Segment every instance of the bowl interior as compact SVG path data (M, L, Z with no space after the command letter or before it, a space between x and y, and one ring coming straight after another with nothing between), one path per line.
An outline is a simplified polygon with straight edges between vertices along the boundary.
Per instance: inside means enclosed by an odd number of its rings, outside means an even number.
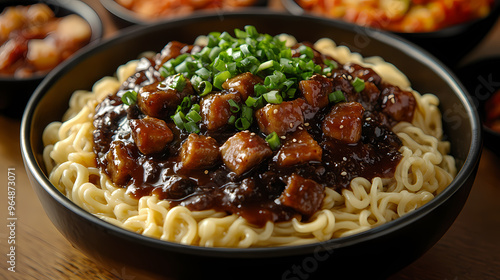
M480 153L480 138L477 114L460 85L444 66L430 58L424 51L386 33L308 16L298 17L286 14L277 14L269 12L257 13L227 13L223 15L195 16L185 19L142 27L129 28L119 36L110 39L65 63L59 70L51 73L40 85L31 99L23 118L21 132L22 152L26 167L41 187L65 207L84 219L105 229L107 233L125 236L136 241L149 248L175 250L194 255L228 256L229 258L254 257L264 258L276 256L285 256L314 251L316 246L297 246L300 248L266 248L243 250L212 249L178 245L159 241L131 233L110 225L83 211L69 201L49 183L41 158L43 148L41 137L43 130L50 122L60 120L67 107L70 96L75 90L84 89L90 90L93 84L102 77L113 74L118 66L136 58L143 51L158 51L171 40L192 43L197 36L214 31L229 31L249 24L255 26L259 32L275 35L285 33L294 35L298 41L308 41L313 42L324 37L331 38L339 45L344 45L366 57L371 56L381 56L387 61L392 63L408 76L414 88L421 93L435 93L441 100L440 110L445 113L445 131L447 139L451 141L452 153L457 158L457 167L461 171L452 184L434 200L415 211L397 220L351 237L328 241L327 246L343 247L369 240L397 231L430 212L444 202L463 186L464 181L468 180L477 164ZM440 236L434 236L431 242L436 242ZM446 223L451 226L454 217ZM438 232L444 233L446 226ZM424 251L427 246L421 246Z

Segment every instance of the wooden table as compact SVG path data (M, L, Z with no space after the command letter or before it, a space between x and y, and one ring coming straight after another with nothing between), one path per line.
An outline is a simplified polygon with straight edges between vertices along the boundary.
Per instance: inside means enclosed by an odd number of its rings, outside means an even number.
M126 268L121 271L106 271L73 247L57 230L50 222L29 183L22 161L19 144L19 132L20 120L0 116L0 213L0 219L3 224L0 228L0 279L119 279L113 274L122 275L124 279L140 280L139 276L128 274ZM439 279L443 280L482 279L500 279L500 158L485 148L482 156L477 177L468 200L463 210L455 222L441 240L423 256L412 264L394 275L389 279ZM500 21L491 33L467 59L472 60L484 56L496 54L500 55ZM16 187L15 200L15 228L12 232L8 227L9 221L7 191L9 170L13 172ZM101 15L104 23L106 37L112 36L116 29L112 22L111 17L97 0L86 0ZM16 272L9 271L7 262L10 252L9 240L15 240L15 248ZM279 2L271 1L270 8L281 9Z

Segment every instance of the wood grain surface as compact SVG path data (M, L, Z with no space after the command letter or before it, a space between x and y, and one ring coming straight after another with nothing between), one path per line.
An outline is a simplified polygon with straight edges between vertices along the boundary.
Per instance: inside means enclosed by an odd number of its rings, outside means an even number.
M19 140L19 132L20 120L0 116L0 258L0 279L78 279L111 279L140 280L140 276L128 272L125 266L121 271L108 271L75 249L54 227L44 212L28 180L20 153ZM432 279L451 280L474 279L500 279L500 158L487 149L483 150L477 177L465 207L455 222L441 240L425 254L409 266L390 277L391 280L404 279ZM500 23L498 23L487 37L464 61L471 61L484 56L500 55ZM113 36L117 29L107 11L103 8L98 0L86 0L100 14L105 26L105 37ZM16 190L15 195L15 212L12 217L8 211L8 170L13 172ZM15 272L9 271L9 255L11 250L9 240L15 240ZM268 6L272 9L282 9L279 0L273 0ZM15 229L11 230L9 223L15 220ZM17 219L8 220L13 217Z

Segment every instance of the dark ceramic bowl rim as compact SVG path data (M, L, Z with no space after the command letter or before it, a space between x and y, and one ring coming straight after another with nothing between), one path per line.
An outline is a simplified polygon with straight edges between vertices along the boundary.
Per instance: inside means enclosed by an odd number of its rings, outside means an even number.
M127 22L131 24L143 25L152 24L163 22L175 21L181 18L178 16L171 18L167 17L148 20L141 17L134 12L126 8L119 4L114 0L99 0L103 7L104 6L107 11L116 17ZM246 7L242 7L241 9L256 11L265 10L265 7L260 7L265 1L267 4L267 0L257 0L256 4ZM208 10L197 10L190 13L187 17L209 15L214 13L214 11ZM216 10L221 14L228 12L225 10Z
M428 203L406 215L395 220L360 233L349 236L311 244L280 247L250 248L217 248L186 245L160 240L135 233L103 221L76 205L56 189L39 166L30 146L32 119L39 101L44 97L44 90L49 88L65 70L82 61L87 57L113 43L135 36L147 28L153 28L160 29L170 23L160 23L155 25L145 26L134 26L125 34L111 38L64 63L57 71L50 73L46 79L41 83L28 103L21 122L21 150L26 169L31 171L34 178L50 196L69 210L105 229L111 234L118 235L126 239L133 240L144 246L150 247L163 248L170 251L202 256L222 256L234 258L264 258L296 255L313 252L319 247L330 249L339 248L371 240L405 227L421 217L426 215L442 204L461 188L462 184L473 171L480 157L481 145L480 125L477 113L463 87L450 71L426 52L410 43L396 36L383 32L377 32L373 36L380 40L398 47L407 55L413 56L429 66L448 83L464 105L469 118L471 130L471 144L464 163L452 183L441 193ZM269 11L265 12L260 11L256 13L244 12L226 13L226 17L233 16L237 17L256 16L295 17L294 15ZM216 14L208 16L195 16L181 19L174 21L178 24L195 19L214 18L221 15ZM328 24L354 31L352 25L332 22ZM301 17L319 21L323 20L305 15Z
M80 16L87 22L89 23L92 32L90 42L80 50L77 51L77 53L91 45L95 44L101 40L103 36L103 25L101 20L99 16L95 10L83 1L74 1L52 0L47 0L43 2L49 5L49 7L60 7ZM0 83L9 82L31 82L40 80L40 81L44 79L50 72L55 70L59 65L45 74L36 74L29 77L23 78L17 78L9 76L4 76L0 75ZM33 0L27 0L19 1L13 0L9 0L4 2L9 2L16 3L16 5L25 5L25 3L32 2L32 4L39 3L42 1Z
M456 35L462 33L464 28L468 26L472 26L476 23L488 17L496 15L500 12L500 0L493 0L493 4L491 10L489 14L482 18L478 18L465 22L451 26L446 27L435 31L427 32L394 32L386 30L385 31L400 35L410 35L417 38L439 38L445 36ZM338 21L342 21L341 19L337 19L319 15L315 15L305 10L294 0L281 0L282 3L286 10L295 15L299 15L301 16L305 14L331 20Z

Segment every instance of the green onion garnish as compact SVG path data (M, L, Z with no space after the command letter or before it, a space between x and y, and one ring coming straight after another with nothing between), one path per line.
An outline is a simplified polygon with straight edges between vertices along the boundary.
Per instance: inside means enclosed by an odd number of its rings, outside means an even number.
M132 90L126 92L122 95L121 99L123 103L130 106L136 103L137 101L137 92L136 92Z
M329 97L329 102L337 103L343 101L345 101L345 97L342 91L340 89L329 94L328 99Z
M354 87L355 91L359 93L360 92L365 88L364 80L359 78L360 77L356 77L352 82L352 86Z
M265 139L268 143L270 147L273 151L277 149L278 149L281 144L280 138L276 132L273 132L268 135L267 135Z
M229 99L228 102L230 106L230 109L232 113L236 113L240 111L240 107L233 99Z
M267 102L274 104L279 104L283 102L283 98L282 97L277 90L274 90L264 94L263 96Z

